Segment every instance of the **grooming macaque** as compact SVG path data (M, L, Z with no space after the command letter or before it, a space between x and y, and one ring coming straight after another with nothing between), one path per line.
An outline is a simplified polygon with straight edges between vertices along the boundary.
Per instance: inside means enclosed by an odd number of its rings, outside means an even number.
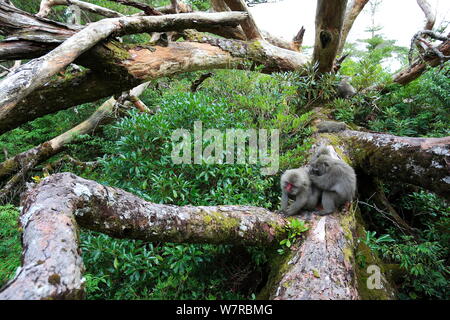
M332 133L342 131L347 129L347 128L346 124L342 122L330 121L321 121L321 122L317 124L318 132L320 133L324 133L324 132L328 133Z
M347 99L355 95L356 94L356 90L354 88L348 81L348 77L344 77L344 79L342 79L337 88L337 92L339 97L342 98Z
M302 168L288 170L282 175L281 180L282 198L281 207L282 211L286 213L289 216L296 214L302 209L306 209L311 210L315 209L319 199L320 191L312 185L309 176L307 167L300 167ZM288 207L288 198L295 199L294 203Z
M342 205L352 200L354 197L356 189L356 176L353 168L341 160L331 157L330 152L326 147L321 147L313 158L310 164L309 177L313 185L314 186L322 191L322 203L323 209L317 214L322 216L330 214Z

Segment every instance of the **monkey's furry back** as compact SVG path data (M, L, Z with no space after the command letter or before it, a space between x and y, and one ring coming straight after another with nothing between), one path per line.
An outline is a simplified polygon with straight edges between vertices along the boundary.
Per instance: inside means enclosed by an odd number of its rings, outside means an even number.
M319 182L318 187L327 190L329 190L349 195L350 195L352 199L355 195L356 189L356 175L352 167L348 165L348 164L341 160L335 159L328 155L321 155L316 161L326 161L329 165L327 175L327 179L323 179L317 180L313 178L313 182Z
M343 161L342 160L333 158L329 149L325 146L320 146L311 160L310 164L313 165L318 162L326 162L329 166L326 173L320 176L311 175L310 178L314 185L315 185L321 189L333 191L349 196L350 200L355 196L356 188L356 175L353 168Z

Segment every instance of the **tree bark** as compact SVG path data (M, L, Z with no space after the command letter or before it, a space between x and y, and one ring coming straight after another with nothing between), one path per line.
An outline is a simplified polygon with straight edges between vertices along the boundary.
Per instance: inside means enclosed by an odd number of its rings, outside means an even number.
M274 45L278 47L293 51L300 52L303 40L305 29L302 27L293 39L292 41L287 41L281 38L275 37L268 33L269 32L262 31L265 40Z
M240 24L248 40L252 40L263 39L263 37L252 16L248 9L248 8L244 0L223 0L229 8L233 11L241 11L247 13L247 18L239 23Z
M418 78L426 71L428 66L435 67L441 65L442 60L447 61L450 59L450 40L448 39L435 48L443 55L443 59L431 51L424 54L422 58L415 60L410 66L393 76L393 81L401 85L405 85ZM450 39L450 34L446 37Z
M349 145L350 155L353 159L354 165L359 167L368 175L377 177L383 180L390 180L396 182L403 182L422 187L435 193L447 199L450 199L450 137L438 138L423 138L401 137L385 134L374 133L346 130L339 134L346 140Z
M139 84L139 81L120 82L120 79L107 79L102 75L90 71L86 71L67 78L52 81L32 93L24 99L4 117L0 117L0 134L4 133L30 121L45 115L54 113L58 111L67 109L74 106L93 101L116 94L118 92L126 91Z
M253 18L249 18L246 28L248 29L245 34L241 27L231 29L230 27L228 32L229 36L226 38L232 38L236 39L243 40L249 39L246 33L250 35L250 37L255 37L255 39L259 39L263 38L271 44L278 47L289 50L300 52L300 48L302 44L304 32L305 31L303 27L300 29L298 33L291 42L278 37L272 35L266 31L259 31ZM226 1L222 0L211 0L212 7L215 12L226 12L231 10L227 5ZM235 10L244 11L250 14L245 4L240 1L233 1Z
M341 33L347 2L347 0L318 0L317 4L315 26L315 40L313 56L313 61L318 62L318 70L320 73L324 73L332 71L334 60L336 56L339 44Z
M23 231L23 265L13 280L6 285L0 293L0 299L78 299L84 297L84 279L82 275L84 269L78 245L78 225L108 234L114 237L141 239L147 241L164 241L188 243L227 243L243 245L255 245L274 246L285 236L286 221L280 216L261 208L245 206L183 207L150 203L120 189L104 186L92 181L86 180L69 173L61 173L47 177L39 184L26 192L22 200L23 209L20 220Z
M23 40L34 41L40 43L59 43L70 37L83 28L76 26L72 26L58 22L38 17L4 3L0 3L0 32L2 35L6 35L6 39L2 41L14 41Z
M0 107L0 134L39 117L83 103L90 102L127 90L143 82L162 77L186 72L219 68L227 69L239 67L247 58L266 66L265 72L284 71L300 69L307 61L305 56L296 52L275 47L264 41L258 41L251 43L236 40L222 39L203 36L196 36L195 40L206 43L182 42L175 42L166 47L156 46L143 46L137 45L126 50L112 44L99 46L97 59L91 59L85 66L108 70L108 79L97 73L87 72L62 80L50 82L23 99L14 107L10 108ZM14 83L8 83L9 86L14 87Z
M72 50L71 44L77 46L76 38L90 44L85 47L93 45L83 34L89 35L89 31L82 30L46 56L31 62L0 84L15 93L11 96L7 90L0 92L0 97L5 98L4 104L0 106L0 134L12 129L21 124L41 116L79 104L96 100L131 88L142 82L164 76L169 76L177 73L216 68L237 68L248 58L266 66L265 72L296 70L302 67L308 60L304 55L273 46L262 40L251 42L245 42L207 37L197 33L192 40L198 42L204 42L209 44L182 42L174 42L165 47L138 45L125 47L119 43L110 42L98 45L78 58L77 63L98 71L97 73L87 72L61 80L52 81L26 96L31 91L46 81L50 75L69 63L83 50L79 49ZM31 43L22 35L13 35L18 39L15 44L23 42L28 56L30 49L29 44L34 42L52 47L77 31L62 25L47 25L47 20L29 15L0 3L0 16L3 11L5 20L9 12L13 19L15 27L11 29L6 28L5 33L12 33L19 28L26 29L26 25L34 25L30 32L33 39ZM176 21L176 17L183 17L187 25L186 14L157 17L131 17L131 25L141 19L148 22L169 17L169 21ZM111 23L125 18L102 20L108 30L114 29ZM31 80L38 70L29 67L34 65L43 66L46 73L39 73L38 77ZM137 30L132 31L123 24L120 32L137 32ZM52 43L48 34L58 34ZM21 78L24 82L13 81L14 76ZM202 21L197 20L196 24L206 26ZM54 64L56 57L61 57L58 64ZM235 13L242 19L245 13ZM163 27L170 28L170 23ZM60 27L62 31L54 30ZM45 61L52 61L47 65ZM45 41L40 43L39 38ZM212 29L209 25L208 32ZM50 28L52 32L46 32ZM14 58L19 57L15 53ZM102 34L101 39L107 32Z

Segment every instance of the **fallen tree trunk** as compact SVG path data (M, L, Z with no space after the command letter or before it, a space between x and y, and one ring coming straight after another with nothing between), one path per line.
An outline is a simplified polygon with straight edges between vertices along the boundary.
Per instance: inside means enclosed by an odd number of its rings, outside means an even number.
M177 73L216 68L236 68L248 58L260 64L265 64L267 72L300 69L308 60L304 55L276 47L263 40L248 42L205 37L197 32L194 41L207 43L173 42L166 47L142 45L127 46L111 42L96 46L78 59L77 63L93 69L98 73L87 72L64 79L50 82L33 92L33 88L42 85L49 76L69 63L83 50L79 48L74 51L70 48L76 39L89 42L86 48L92 45L93 39L86 38L97 24L93 24L88 27L91 31L84 29L45 56L30 62L0 83L7 90L0 93L4 100L0 107L0 134L12 129L21 124L41 116L79 104L96 100L134 87L140 83L160 77L173 75ZM133 31L128 28L141 19L159 19L163 21L172 21L162 27L158 21L152 28L148 24L144 29L172 29L181 16L186 24L201 25L206 26L204 19L189 23L187 17L196 18L196 14L177 15L150 17L132 17L131 25L120 27L121 32L137 32L142 25ZM42 25L41 19L26 14L17 9L13 9L0 3L0 13L5 12L5 25L8 10L13 10L15 28L21 25L27 30L23 20L31 21L39 31L33 41L37 40L43 34L48 34L47 29L57 27ZM233 22L245 18L245 13L235 13L229 12L215 14L230 17ZM17 35L16 49L20 48L19 42L25 46L27 55L30 53L29 41ZM106 30L117 30L111 23L126 18L118 18L99 21L107 26ZM46 72L31 80L38 70L30 67L36 63L44 67ZM63 31L72 33L76 32L62 25ZM23 78L24 82L16 82L14 76ZM54 64L54 58L62 58L58 64ZM61 37L56 37L55 43L62 42ZM100 39L107 33L95 36ZM223 26L235 23L224 22ZM55 46L54 42L50 42L50 46ZM48 35L45 43L49 43ZM216 24L216 30L221 27ZM14 90L14 94L7 93ZM210 18L214 17L206 14Z
M217 13L203 14L199 13L144 17L130 17L105 19L89 25L76 34L52 51L41 58L32 60L16 70L0 82L0 118L4 117L15 107L17 103L37 88L43 85L56 73L74 61L77 57L114 33L115 36L142 32L183 30L187 28L199 28L203 25L233 25L246 18L245 13L233 12Z
M206 43L182 42L175 42L166 47L158 46L132 46L127 49L111 44L98 47L98 59L85 58L85 65L108 70L108 77L92 72L87 72L64 79L51 82L38 89L20 101L13 107L8 108L0 106L0 134L39 117L83 103L91 102L134 87L140 83L166 76L186 72L219 68L227 69L239 67L248 58L266 66L265 72L294 70L302 67L307 61L306 57L296 52L275 47L264 41L248 42L199 36L192 40Z
M263 297L278 300L391 300L396 298L395 291L386 276L387 272L382 262L361 242L360 238L365 237L365 232L359 212L353 209L328 216L313 219L309 224L310 229L304 242L300 244L280 266L283 271L273 277L277 279ZM379 271L378 284L374 286L370 278L371 274L369 266L375 266ZM361 258L363 255L367 265L363 267L358 264L356 257Z
M223 0L231 11L239 11L246 12L247 16L245 20L241 21L240 24L246 36L247 40L264 39L252 16L248 9L247 5L246 5L245 1L241 0Z
M309 225L310 229L306 239L292 255L287 264L291 270L282 275L281 279L273 289L270 298L284 300L355 300L360 299L357 287L355 264L353 253L354 249L353 237L347 240L343 222L354 214L350 212L342 212L337 216L327 216L313 219ZM351 235L356 225L352 220L352 225L346 225L350 230L346 231Z
M128 90L139 84L137 81L121 82L117 79L107 79L103 75L89 71L85 71L66 78L54 80L37 90L33 92L19 103L14 109L9 112L7 116L0 118L0 134L4 133L17 127L22 124L26 123L40 117L73 107L84 103L91 102Z
M403 182L422 187L435 193L447 199L450 199L450 137L438 138L423 138L401 137L384 134L346 130L338 135L344 138L349 147L349 153L353 160L354 164L362 169L368 175L377 177L383 180L398 182Z
M0 190L0 203L8 203L21 189L19 185L26 183L28 172L36 166L46 160L62 151L65 146L73 141L77 136L88 133L98 126L100 123L104 123L107 118L113 111L115 103L115 99L111 98L96 110L92 116L70 130L50 140L6 160L0 164L0 181L15 173L13 177L7 181L5 185Z
M38 185L27 191L22 200L23 209L20 221L23 232L23 264L13 280L6 285L0 293L0 299L78 299L84 297L84 280L81 275L84 269L78 246L78 224L83 227L108 234L114 237L141 239L147 241L165 241L187 243L223 243L272 246L286 236L284 227L287 223L280 215L274 214L265 209L247 206L223 206L199 207L187 206L183 207L150 203L120 189L104 186L92 181L86 180L69 173L59 173L46 178Z
M42 0L40 4L40 9L36 16L41 17L47 17L51 11L52 7L60 5L68 5L66 6L74 5L85 11L101 15L110 18L121 17L125 15L110 9L93 4L87 2L76 0Z

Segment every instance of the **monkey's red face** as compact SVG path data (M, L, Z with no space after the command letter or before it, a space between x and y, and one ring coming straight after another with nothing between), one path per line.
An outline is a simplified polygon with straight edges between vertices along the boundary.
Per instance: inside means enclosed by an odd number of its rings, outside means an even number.
M286 182L284 188L287 193L294 196L298 194L301 188L301 186L298 186L289 182Z
M289 183L287 183L285 187L286 191L289 193L293 192L292 191L293 186L294 188L293 184Z

